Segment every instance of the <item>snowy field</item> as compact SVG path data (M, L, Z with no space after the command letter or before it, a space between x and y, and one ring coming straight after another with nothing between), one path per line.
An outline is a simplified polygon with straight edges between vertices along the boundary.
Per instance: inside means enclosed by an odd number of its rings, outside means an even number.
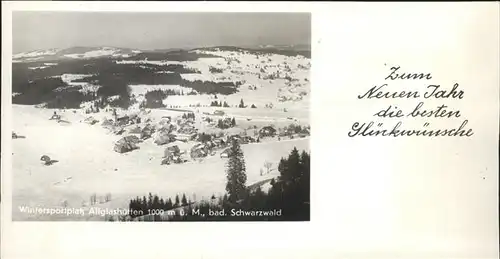
M103 220L102 217L82 217L59 215L37 215L21 212L18 206L45 207L90 208L90 197L95 194L99 200L110 194L112 199L92 206L112 209L127 208L130 199L150 193L173 199L176 195L185 193L188 199L196 201L214 196L222 196L225 192L226 177L225 168L226 159L220 158L220 150L213 156L209 156L200 161L190 160L182 164L160 165L166 146L155 145L151 138L139 144L140 149L120 154L113 150L115 142L124 136L113 134L101 126L102 120L114 118L109 109L100 109L99 113L85 114L86 110L94 104L90 101L81 104L81 109L57 111L67 123L59 123L55 120L49 120L54 110L37 108L25 105L13 105L13 132L26 138L13 139L13 220ZM293 57L274 54L254 54L244 51L197 50L192 52L216 56L200 58L194 61L152 60L125 60L126 56L141 52L104 47L72 54L65 53L65 58L124 57L114 62L118 66L154 64L159 66L180 65L199 73L180 73L183 79L189 81L233 82L240 85L237 92L229 95L217 94L205 94L187 95L192 89L177 85L161 85L129 84L130 94L136 101L128 110L117 109L119 114L141 113L139 107L149 90L181 90L185 95L170 95L162 101L166 108L149 110L147 115L141 115L143 121L150 119L155 126L164 116L178 117L188 110L196 114L194 126L200 133L246 134L253 137L259 129L265 126L281 128L292 124L309 125L310 89L309 75L310 71L310 59L300 56ZM309 138L295 139L262 139L261 143L250 143L242 146L246 161L247 185L271 179L279 174L276 168L280 158L288 156L293 148L309 151ZM78 87L81 92L96 92L101 86L75 80L89 77L93 74L56 74L67 86L58 88L53 91L63 91L67 88ZM236 126L222 131L202 119L208 117L212 119L235 118ZM55 51L19 54L17 58L37 58ZM196 142L171 142L187 153ZM44 154L59 162L49 166L43 165L40 159ZM266 161L274 163L270 174L259 175ZM33 71L58 64L49 62L28 68ZM89 125L83 121L90 116L100 121L94 125ZM213 101L228 103L229 107L218 107L210 106ZM247 108L237 108L242 98ZM174 73L166 68L155 73ZM213 115L216 110L225 112L223 116ZM110 96L107 101L111 101L119 96ZM270 188L267 182L263 189Z
M173 197L177 194L185 193L192 201L210 197L212 194L221 195L225 192L225 160L221 158L218 153L214 156L205 158L202 162L189 162L184 164L160 165L161 158L165 147L155 145L150 138L139 145L140 149L128 153L120 154L113 151L114 142L122 137L110 134L98 124L92 126L82 122L85 117L81 110L75 112L68 110L61 113L63 119L69 121L69 124L61 124L49 119L53 110L38 109L31 106L13 105L13 131L27 138L13 139L13 220L102 220L102 218L81 218L60 215L46 216L34 215L20 212L18 206L47 207L60 207L64 204L69 208L88 208L90 196L94 193L99 197L112 194L112 201L94 206L112 208L127 208L129 199L139 196L146 195L150 192L166 197ZM260 176L260 171L265 161L273 162L275 168L280 158L288 155L293 147L309 151L309 139L286 140L242 145L245 156L248 180L247 185L276 176L279 173L275 170L268 175ZM43 154L60 161L50 166L42 165L40 158ZM153 116L160 116L171 111L154 110ZM105 114L96 114L95 118L102 118ZM188 145L180 148L187 149Z
M130 93L136 96L144 96L147 92L157 90L170 90L181 91L185 93L185 94L195 91L191 88L188 88L177 85L129 85L129 87L131 91Z
M64 55L65 57L77 59L83 59L101 57L109 56L112 57L121 57L125 58L130 56L130 54L126 54L122 53L120 49L111 47L102 47L102 48L94 50L87 51L83 53L68 54ZM133 53L141 53L137 51Z
M309 110L310 84L309 80L310 66L310 59L300 56L292 57L275 54L251 54L245 51L216 51L196 50L197 53L218 56L209 58L200 58L195 61L141 60L126 60L116 61L116 64L142 64L167 65L171 64L182 65L200 73L181 73L182 78L189 81L201 80L200 81L243 83L238 89L238 93L229 96L219 95L219 101L227 101L230 106L238 105L242 97L247 105L255 104L259 108L271 103L277 108L282 109ZM166 104L185 107L191 104L209 105L214 100L212 95L201 95L197 96L169 96ZM151 89L183 89L179 86L153 85L148 85L143 87L133 86L132 92L142 94ZM166 73L169 71L159 71L156 73ZM216 68L217 72L211 71Z
M60 77L61 79L68 86L59 87L54 90L57 91L61 91L66 89L68 88L77 87L81 88L78 90L83 93L95 92L101 87L98 85L94 85L89 83L83 82L74 82L75 80L82 79L87 77L94 76L91 74L63 74L59 76L53 76L56 77Z
M126 64L124 65L131 64L148 64L164 66L165 65L170 65L170 64L174 65L185 64L182 62L177 61L153 60L118 60L114 62L117 64Z
M261 55L254 55L243 52L221 51L196 51L205 54L220 56L215 58L201 58L196 61L183 62L162 60L158 61L141 60L137 61L117 61L118 64L154 64L158 65L177 64L199 71L199 73L191 73L181 74L182 78L189 81L201 80L200 81L243 83L238 89L238 93L230 95L218 95L216 100L214 95L170 96L163 102L167 105L178 106L186 108L190 105L209 106L213 101L226 102L232 107L237 106L242 98L249 107L253 104L260 109L271 103L275 109L303 112L308 112L310 105L309 101L310 89L309 77L310 69L309 59L302 57L289 57L275 54ZM147 85L143 87L131 86L132 93L143 94L148 90L161 89L172 89L187 90L179 86L155 85ZM218 72L210 72L211 68L219 69ZM284 118L288 117L285 113Z
M43 63L43 65L41 66L32 67L28 67L28 69L32 70L43 69L48 68L52 66L55 66L59 63Z

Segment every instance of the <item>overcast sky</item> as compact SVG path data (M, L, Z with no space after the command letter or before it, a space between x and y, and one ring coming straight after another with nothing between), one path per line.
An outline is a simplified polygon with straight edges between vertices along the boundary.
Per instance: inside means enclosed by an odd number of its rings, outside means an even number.
M54 48L64 48L76 46L106 46L136 48L141 49L187 48L220 45L231 45L236 46L270 44L310 44L311 28L310 14L306 13L145 13L61 12L13 12L13 52L18 53L32 50Z

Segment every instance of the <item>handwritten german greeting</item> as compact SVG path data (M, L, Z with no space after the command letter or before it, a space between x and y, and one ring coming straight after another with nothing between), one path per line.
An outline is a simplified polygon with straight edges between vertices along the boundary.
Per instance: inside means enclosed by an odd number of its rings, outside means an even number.
M348 134L349 137L364 136L371 136L406 137L414 136L437 137L469 137L474 134L473 130L467 127L468 121L462 117L462 112L458 109L454 109L448 105L453 100L460 100L464 98L465 92L460 89L460 85L456 83L447 87L435 83L431 73L404 73L400 72L401 66L394 66L389 69L388 74L384 79L384 83L379 85L374 86L362 94L357 96L358 100L375 99L385 99L389 100L398 99L408 100L410 102L416 102L412 109L404 109L392 104L381 108L372 115L376 118L373 121L353 123L352 127ZM422 86L421 90L409 91L404 91L404 84L409 81L416 81L422 82ZM435 119L444 120L450 120L446 128L433 127L430 121ZM421 128L413 128L405 127L405 124L408 120L423 121ZM426 105L426 101L431 99L441 100L444 102L439 105Z

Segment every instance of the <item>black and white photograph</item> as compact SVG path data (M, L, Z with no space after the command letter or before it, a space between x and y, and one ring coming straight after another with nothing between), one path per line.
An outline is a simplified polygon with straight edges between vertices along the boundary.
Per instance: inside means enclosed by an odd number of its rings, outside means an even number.
M14 11L12 18L12 221L310 221L310 127L311 13L159 12L86 12Z
M175 258L196 259L279 259L330 258L355 259L496 259L499 254L499 194L500 56L500 3L456 2L281 2L145 1L3 1L2 6L2 114L0 239L2 259L74 258L139 259Z

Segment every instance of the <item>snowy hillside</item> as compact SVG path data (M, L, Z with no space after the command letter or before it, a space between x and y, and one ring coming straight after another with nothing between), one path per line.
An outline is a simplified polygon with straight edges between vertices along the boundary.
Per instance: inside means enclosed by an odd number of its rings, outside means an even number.
M194 105L203 107L212 105L214 95L219 94L220 100L228 102L231 107L238 105L242 98L249 106L254 105L258 108L272 107L281 109L308 108L310 91L309 75L311 66L309 58L301 55L289 55L235 48L210 48L164 53L151 53L111 48L92 49L88 48L73 48L64 50L19 54L19 58L31 57L54 53L66 59L55 62L43 62L15 63L13 78L14 103L25 104L39 104L52 102L55 97L28 94L36 89L55 92L64 89L76 89L84 95L74 97L81 100L67 106L74 108L94 97L85 97L87 93L110 96L127 94L130 103L141 104L147 89L177 89L179 95L196 94L197 98L190 95L182 98L169 94L169 101L165 101L166 105L189 107ZM64 76L78 76L74 81L64 80ZM107 57L110 59L93 59L98 57ZM58 95L68 95L63 92ZM62 81L55 80L62 77Z
M46 56L52 56L56 55L59 50L57 49L51 49L47 50L39 50L14 54L12 58L13 60L30 59L34 59Z
M192 161L182 164L160 165L165 147L154 144L153 139L149 139L140 144L140 149L129 153L120 154L113 151L113 144L123 136L115 135L98 125L90 125L84 122L86 115L79 112L73 113L70 109L60 113L63 119L71 123L63 124L49 119L52 114L51 110L35 108L31 106L13 105L14 118L13 131L26 138L13 139L13 216L14 220L67 219L75 220L75 216L55 215L33 215L24 213L18 210L18 206L49 207L89 207L89 197L94 194L100 197L109 193L113 196L111 202L103 202L97 206L112 208L127 208L129 198L153 192L165 196L173 196L184 192L193 200L206 199L213 194L220 195L224 193L225 179L225 160L219 157L220 152L201 161ZM271 174L260 176L260 170L265 161L277 161L288 154L293 147L309 151L309 139L271 141L242 145L246 161L248 181L249 185L276 176L278 172L273 170ZM59 161L51 166L44 166L40 158L43 154ZM179 142L174 144L179 145L182 150L187 150L195 144ZM101 121L110 114L93 114L93 116ZM151 117L160 119L162 115L158 110L158 114Z
M29 62L36 61L55 60L68 58L75 59L83 59L103 57L129 57L142 52L138 50L133 50L120 48L108 47L74 47L76 48L60 49L40 50L20 53L14 54L12 57L13 62Z
M292 109L298 104L307 109L310 90L309 78L310 60L302 56L286 56L274 54L254 54L244 51L225 51L193 50L194 53L211 55L216 57L200 58L195 61L141 60L117 60L115 64L124 65L132 64L141 65L149 64L159 66L180 65L192 69L197 73L185 73L181 74L182 79L192 82L199 81L220 83L224 82L241 83L236 94L219 97L224 101L236 104L243 98L249 105L254 104L258 107L264 107L271 102L281 108L288 108ZM184 102L179 102L177 96L171 96L167 102L177 106L186 106L199 104L203 106L210 104L213 96L183 97ZM137 86L133 86L132 92L142 96L146 89L167 89L168 85L144 85L141 92ZM171 71L158 71L155 73L168 73ZM180 87L177 85L173 85L169 88ZM191 91L186 87L186 93Z

